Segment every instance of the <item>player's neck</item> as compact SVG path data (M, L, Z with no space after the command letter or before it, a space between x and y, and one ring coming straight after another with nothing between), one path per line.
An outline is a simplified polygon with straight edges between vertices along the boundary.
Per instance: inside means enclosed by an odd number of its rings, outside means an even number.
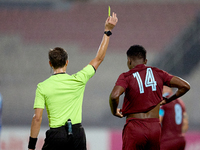
M142 59L137 59L133 61L132 60L130 67L131 65L131 69L138 65L143 64L147 64L145 63L147 62Z

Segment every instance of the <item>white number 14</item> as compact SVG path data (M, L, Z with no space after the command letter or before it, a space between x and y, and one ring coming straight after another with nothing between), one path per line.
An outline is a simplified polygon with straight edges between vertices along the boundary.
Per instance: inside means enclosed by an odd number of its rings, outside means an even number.
M147 68L145 80L145 87L150 87L150 86L152 87L152 91L156 91L156 88L157 82L156 82L151 68ZM144 89L143 85L139 72L134 72L136 73L133 73L134 78L136 78L139 86L140 93L144 93Z

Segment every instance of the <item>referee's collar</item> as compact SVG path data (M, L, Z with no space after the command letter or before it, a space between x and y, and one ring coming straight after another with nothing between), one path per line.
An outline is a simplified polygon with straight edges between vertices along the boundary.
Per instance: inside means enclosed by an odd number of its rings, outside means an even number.
M59 73L55 73L51 75L63 74L66 74L66 72L61 72Z

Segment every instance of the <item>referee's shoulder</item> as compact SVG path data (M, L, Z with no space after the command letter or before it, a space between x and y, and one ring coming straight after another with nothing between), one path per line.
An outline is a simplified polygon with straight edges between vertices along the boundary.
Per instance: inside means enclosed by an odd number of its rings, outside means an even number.
M50 77L44 80L39 82L38 85L42 85L45 84L50 81L51 75Z

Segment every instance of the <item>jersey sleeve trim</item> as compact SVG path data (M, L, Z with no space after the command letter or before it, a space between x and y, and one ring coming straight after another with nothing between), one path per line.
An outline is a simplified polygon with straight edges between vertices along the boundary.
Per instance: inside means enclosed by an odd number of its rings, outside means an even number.
M96 70L94 66L93 65L91 66L95 69L94 70L96 74Z

